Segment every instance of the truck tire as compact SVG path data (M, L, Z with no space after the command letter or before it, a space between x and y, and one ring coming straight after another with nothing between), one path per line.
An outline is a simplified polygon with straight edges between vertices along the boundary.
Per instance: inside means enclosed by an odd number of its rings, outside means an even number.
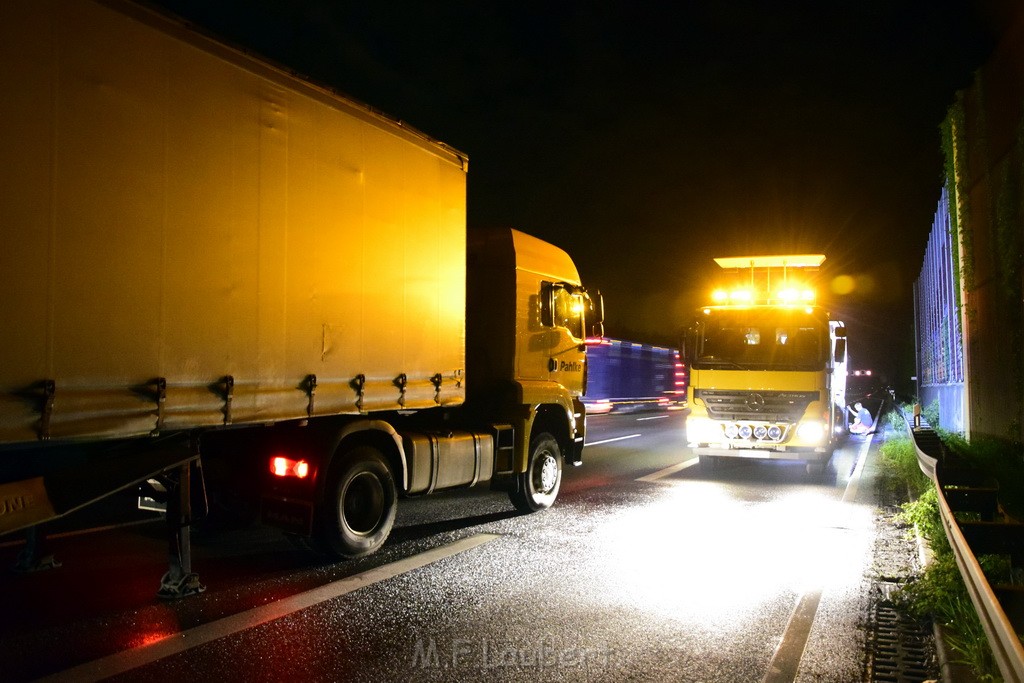
M718 456L706 455L701 455L699 458L699 464L702 470L709 472L718 469L721 462Z
M542 432L531 440L526 472L518 475L518 488L509 493L511 501L518 510L528 513L551 507L557 497L562 477L562 456L558 442L550 433Z
M332 555L344 558L354 558L371 554L383 544L390 534L397 513L397 492L392 473L380 451L370 446L359 446L332 465L324 491L319 539Z
M811 476L819 476L825 474L827 466L827 463L823 462L808 462L805 467L807 474Z

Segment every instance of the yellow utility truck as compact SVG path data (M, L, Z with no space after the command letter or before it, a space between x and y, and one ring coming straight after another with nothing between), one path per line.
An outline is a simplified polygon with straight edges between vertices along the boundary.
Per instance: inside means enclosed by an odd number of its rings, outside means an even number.
M686 439L703 463L726 457L804 460L809 472L823 471L846 424L845 392L847 357L845 326L818 304L811 276L826 258L819 255L781 255L717 258L716 263L734 278L713 292L710 303L698 310L683 342L684 358L690 369Z
M0 534L30 529L24 564L32 569L41 524L118 491L140 486L166 509L179 549L160 591L170 598L201 590L189 563L188 530L215 470L258 499L262 518L345 558L371 553L389 537L399 498L489 482L524 512L549 507L558 495L563 463L579 464L584 441L585 338L600 331L601 301L588 295L567 253L517 230L466 231L467 156L395 119L200 33L173 17L124 0L55 0L0 3L0 187Z

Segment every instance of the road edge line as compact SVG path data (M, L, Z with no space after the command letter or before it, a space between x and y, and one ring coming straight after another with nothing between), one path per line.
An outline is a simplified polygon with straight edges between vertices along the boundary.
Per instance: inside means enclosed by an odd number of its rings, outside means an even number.
M800 597L783 633L782 639L773 655L762 683L792 683L796 678L822 596L822 588L816 588L804 592ZM852 503L859 492L859 486L872 439L866 441L858 453L858 459L840 501L846 504Z
M322 586L192 628L159 641L99 658L39 679L41 681L99 681L140 667L193 648L267 623L315 605L422 567L500 538L498 534L478 534L459 541L341 579Z

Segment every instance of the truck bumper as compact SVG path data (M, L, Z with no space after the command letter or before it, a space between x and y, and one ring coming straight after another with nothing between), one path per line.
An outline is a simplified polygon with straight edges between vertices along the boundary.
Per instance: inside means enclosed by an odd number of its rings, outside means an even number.
M833 453L829 449L799 450L739 449L707 447L698 447L693 449L694 453L699 456L708 456L757 459L790 460L812 463L828 461Z

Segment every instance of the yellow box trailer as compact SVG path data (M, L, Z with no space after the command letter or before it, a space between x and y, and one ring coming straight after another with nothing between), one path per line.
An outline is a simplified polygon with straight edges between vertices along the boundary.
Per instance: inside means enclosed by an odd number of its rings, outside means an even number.
M582 288L574 264L562 250L512 230L482 236L475 252L466 248L466 155L391 118L191 29L174 18L122 0L23 1L0 3L0 188L0 533L32 526L166 471L174 512L189 519L188 475L198 471L198 459L246 450L258 470L265 519L313 537L339 556L370 553L388 537L398 496L491 480L525 510L549 506L557 493L562 458L579 463L584 427L582 403L585 326L599 322L599 309ZM179 594L188 586L165 585L164 592Z

